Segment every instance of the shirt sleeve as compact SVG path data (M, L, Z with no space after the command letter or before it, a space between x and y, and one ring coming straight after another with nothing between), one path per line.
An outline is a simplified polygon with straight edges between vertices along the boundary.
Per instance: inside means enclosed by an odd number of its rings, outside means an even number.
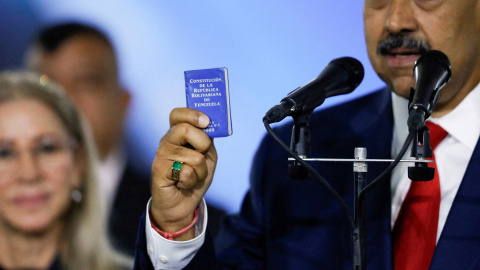
M147 205L146 224L145 230L146 234L148 255L155 269L166 269L173 270L185 268L195 255L204 243L206 227L208 218L207 208L204 199L200 202L197 208L199 214L197 222L194 227L196 237L188 241L174 241L165 239L152 228L149 215L151 204L151 198Z

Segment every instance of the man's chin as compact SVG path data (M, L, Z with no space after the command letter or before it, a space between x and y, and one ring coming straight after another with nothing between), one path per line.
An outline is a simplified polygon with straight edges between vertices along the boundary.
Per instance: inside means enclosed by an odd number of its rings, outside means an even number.
M408 99L410 94L410 89L414 87L415 85L415 80L412 78L400 78L395 80L394 80L392 84L387 84L392 91L396 93L396 94L405 98Z

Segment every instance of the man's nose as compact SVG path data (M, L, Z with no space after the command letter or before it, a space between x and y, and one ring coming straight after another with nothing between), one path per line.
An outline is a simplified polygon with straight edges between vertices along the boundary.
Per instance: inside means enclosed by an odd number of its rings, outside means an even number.
M387 19L384 26L386 30L390 33L403 33L414 32L418 27L414 12L415 11L410 0L392 0L389 6L389 11Z

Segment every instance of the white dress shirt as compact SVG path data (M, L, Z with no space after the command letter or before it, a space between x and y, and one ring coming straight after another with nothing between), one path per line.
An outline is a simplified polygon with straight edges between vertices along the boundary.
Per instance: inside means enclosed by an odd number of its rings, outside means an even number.
M208 215L205 201L203 199L197 208L198 210L198 219L195 225L195 232L196 238L188 241L175 241L164 238L151 227L150 219L148 214L146 216L146 234L148 254L155 270L179 270L185 268L192 259L203 244L205 239L205 233L208 219ZM147 205L147 213L150 212L151 199Z
M441 195L441 200L439 220L437 235L437 242L445 223L446 219L480 134L480 91L478 85L453 111L440 118L429 118L429 120L439 125L447 131L449 135L435 148L435 156L438 167L438 172L440 177ZM207 219L207 212L205 203L203 200L199 207L199 217L196 227L196 238L185 242L167 240L154 231L150 225L150 220L147 214L146 228L148 251L151 260L155 269L182 269L188 264L204 242ZM395 157L400 150L408 134L407 120L408 116L408 100L393 94L394 133L392 145L392 157ZM402 203L410 186L411 181L408 177L407 167L415 164L401 162L393 171L391 180L392 198L392 229ZM410 157L410 151L406 151L405 159ZM150 201L146 209L150 210Z
M447 136L436 148L434 153L438 168L437 172L440 180L441 198L438 227L437 234L437 242L440 236L449 212L471 157L480 135L480 86L477 85L456 108L441 118L435 118L431 117L427 120L439 125L448 132ZM407 166L413 166L413 163L401 163L395 169L392 174L391 180L392 204L392 229L400 210L401 205L410 187L411 181L408 177ZM392 156L395 157L400 150L408 134L407 122L408 114L408 101L392 93L394 116L394 135L392 147ZM406 151L405 158L410 158L410 151Z

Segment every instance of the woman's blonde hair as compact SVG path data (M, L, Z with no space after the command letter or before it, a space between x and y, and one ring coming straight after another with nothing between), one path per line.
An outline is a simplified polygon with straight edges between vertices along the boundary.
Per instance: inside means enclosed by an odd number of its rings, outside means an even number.
M82 155L85 162L85 169L80 190L82 197L78 202L72 200L66 216L66 225L61 248L59 252L62 269L70 270L83 269L99 270L120 269L130 267L132 263L131 259L119 254L113 250L107 238L105 209L101 204L97 190L98 180L96 167L98 163L97 150L90 129L81 115L67 96L61 87L51 80L47 76L25 71L8 71L0 73L0 102L15 99L34 99L44 103L52 109L61 120L69 134L77 141L79 148L78 154Z

